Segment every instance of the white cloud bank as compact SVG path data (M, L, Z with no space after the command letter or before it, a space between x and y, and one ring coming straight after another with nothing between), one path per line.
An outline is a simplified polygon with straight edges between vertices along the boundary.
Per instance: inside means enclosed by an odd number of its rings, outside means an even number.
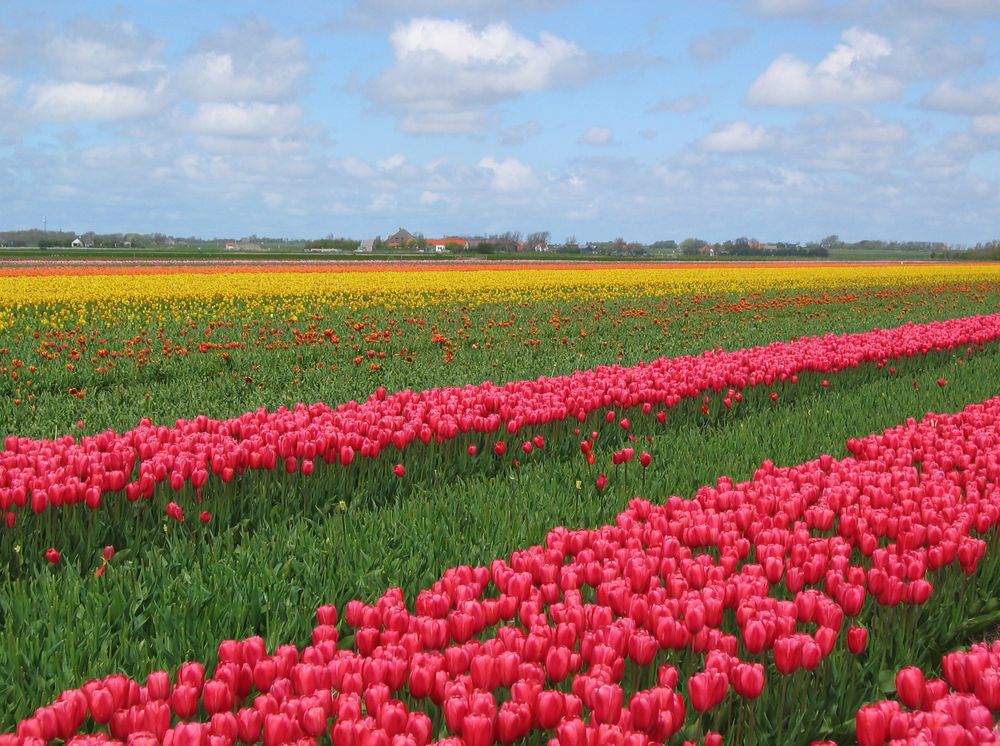
M842 41L815 66L788 53L780 54L752 84L747 95L747 103L753 106L778 106L793 107L817 104L835 104L860 103L895 98L904 90L902 81L882 71L881 66L893 52L893 45L886 37L853 26L842 33Z
M536 41L517 33L505 22L476 27L464 21L427 18L417 18L397 27L390 36L395 63L372 81L369 93L382 107L397 114L402 130L413 133L466 133L483 129L489 123L488 108L496 103L528 93L581 81L589 75L590 65L588 55L574 43L551 34L541 33Z

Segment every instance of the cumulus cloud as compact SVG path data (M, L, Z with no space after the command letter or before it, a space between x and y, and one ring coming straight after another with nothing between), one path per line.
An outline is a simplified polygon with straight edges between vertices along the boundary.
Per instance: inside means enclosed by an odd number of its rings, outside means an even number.
M910 130L896 122L884 121L865 109L845 109L826 114L812 114L802 118L795 126L767 128L740 120L722 125L695 143L696 151L715 157L740 155L757 160L764 166L819 173L840 173L871 174L891 172L903 156L911 142Z
M60 122L79 121L114 121L149 117L163 112L171 105L166 90L168 77L167 68L161 60L164 47L163 42L129 22L107 22L80 17L43 42L39 60L46 74L26 90L26 101L32 115L37 119Z
M259 102L240 103L218 102L206 102L198 105L187 123L187 127L196 132L210 135L236 137L266 137L282 135L290 132L298 125L302 112L298 105L284 105Z
M873 0L748 0L746 7L753 13L767 17L793 17L816 21L830 21L856 18L872 8ZM913 0L905 0L909 3Z
M750 9L757 13L769 16L801 15L816 12L822 8L822 4L817 0L752 0L748 4Z
M815 104L834 104L867 102L898 97L904 87L901 80L882 72L881 64L893 53L893 45L887 38L854 26L842 33L843 42L839 44L818 64L812 65L788 53L780 55L752 84L747 95L747 103L756 106L801 106Z
M990 114L986 115L980 115L972 117L970 129L973 133L990 137L1000 136L1000 114Z
M377 161L376 165L379 170L384 172L396 170L406 163L406 159L404 155L397 153Z
M725 153L747 152L760 150L767 146L769 139L768 131L761 125L752 125L745 121L737 121L719 126L711 133L700 140L699 145L703 150Z
M72 22L65 31L51 38L45 45L45 59L54 76L60 80L88 83L144 83L162 76L166 68L161 59L164 47L163 42L129 22L107 22L83 18Z
M310 70L302 40L295 37L280 36L265 22L251 19L212 35L202 41L181 64L176 75L176 86L182 94L200 101L255 101L278 102L289 100L300 92L303 80Z
M994 113L1000 111L1000 77L991 80L966 87L960 87L950 80L942 82L928 93L921 102L923 106L927 108L956 113L981 115Z
M537 120L532 120L506 128L500 134L500 142L504 145L514 146L519 145L541 133L541 126Z
M479 161L479 167L491 172L491 186L495 191L507 193L519 192L533 188L537 185L537 179L532 168L528 165L515 158L508 158L502 161L498 161L492 157L486 157Z
M594 146L605 146L611 144L614 139L614 131L610 128L596 126L592 126L585 131L579 139L579 143Z
M923 0L922 5L929 9L935 10L945 14L985 15L983 16L1000 15L1000 0Z
M347 11L346 17L349 21L369 26L382 26L398 17L431 16L452 16L460 14L465 17L480 19L508 18L512 15L549 10L567 4L570 0L356 0Z
M20 86L18 79L0 73L0 101L5 101L14 95Z
M698 94L693 94L679 97L669 97L661 99L648 108L651 113L688 113L696 111L703 108L708 105L709 101L708 97Z
M382 107L399 115L402 130L415 133L464 133L483 129L490 120L487 109L495 103L528 93L581 81L591 74L591 65L587 54L574 43L548 33L542 33L536 41L517 33L507 23L494 23L478 28L464 21L418 18L397 27L390 36L395 63L372 81L369 92Z
M353 156L349 156L343 160L342 165L344 172L349 176L356 179L368 179L375 175L374 169L365 161L359 158Z
M739 46L749 40L751 33L749 28L740 27L716 30L693 40L688 47L689 54L697 61L708 63L719 62L724 60Z
M78 82L50 82L36 85L30 89L30 96L33 101L32 112L42 119L59 121L116 120L147 117L160 113L164 107L164 102L157 91L145 88L114 83L95 84Z
M434 205L445 201L445 196L441 193L429 190L423 190L420 195L419 199L419 203L423 205Z

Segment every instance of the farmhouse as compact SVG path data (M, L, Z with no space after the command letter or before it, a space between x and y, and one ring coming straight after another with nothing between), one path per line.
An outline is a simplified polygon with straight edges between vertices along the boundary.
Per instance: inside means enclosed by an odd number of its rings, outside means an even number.
M469 240L459 237L447 237L438 239L427 239L427 247L437 252L441 252L447 250L467 250L469 247Z
M398 248L413 243L417 241L416 237L404 228L400 227L397 232L389 236L386 240L385 244L387 247Z
M422 250L425 245L427 250L438 252L449 250L466 250L471 246L468 239L456 236L446 236L442 238L419 238L400 226L397 232L391 235L386 239L385 246L391 248L412 247L419 244Z

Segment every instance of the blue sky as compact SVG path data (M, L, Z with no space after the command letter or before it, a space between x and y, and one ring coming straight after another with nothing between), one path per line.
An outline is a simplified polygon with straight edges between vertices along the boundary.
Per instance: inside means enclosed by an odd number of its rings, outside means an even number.
M387 235L400 226L428 235L550 230L553 240L725 239L745 235L765 240L810 241L834 232L846 239L938 240L966 244L1000 237L1000 0L621 0L361 0L326 2L26 2L0 3L0 229L40 227L99 232L152 231L205 237Z

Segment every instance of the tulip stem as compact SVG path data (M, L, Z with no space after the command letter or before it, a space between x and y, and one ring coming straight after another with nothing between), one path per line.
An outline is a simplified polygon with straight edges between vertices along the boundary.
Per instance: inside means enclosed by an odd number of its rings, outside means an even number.
M784 717L785 719L785 706L787 695L789 675L782 675L782 679L781 692L779 700L777 717L775 721L775 728L778 733L784 734L785 728Z

